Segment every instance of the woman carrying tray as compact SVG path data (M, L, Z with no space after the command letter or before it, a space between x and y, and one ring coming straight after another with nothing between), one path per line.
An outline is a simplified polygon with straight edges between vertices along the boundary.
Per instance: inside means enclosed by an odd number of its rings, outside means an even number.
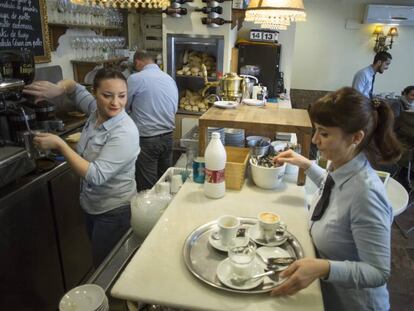
M385 187L369 162L390 162L399 158L401 153L401 147L393 132L393 114L388 105L378 99L370 100L351 88L343 88L318 100L310 107L310 116L316 131L312 139L323 157L331 161L328 173L304 157L290 150L281 153L274 158L275 163L290 163L305 169L308 177L320 187L319 197L310 207L309 231L316 249L318 258L306 258L296 261L281 273L281 277L288 277L287 281L272 291L272 295L292 295L320 278L325 310L390 310L389 299L386 282L390 274L390 245L391 225L393 220L392 209L385 194Z

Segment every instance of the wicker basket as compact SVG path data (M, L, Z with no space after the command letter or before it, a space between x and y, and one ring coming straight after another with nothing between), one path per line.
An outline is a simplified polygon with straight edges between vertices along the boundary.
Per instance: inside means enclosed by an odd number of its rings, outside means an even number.
M225 181L227 189L241 190L245 180L245 174L250 152L250 148L244 148L225 146L226 151L227 155L227 160L225 170Z

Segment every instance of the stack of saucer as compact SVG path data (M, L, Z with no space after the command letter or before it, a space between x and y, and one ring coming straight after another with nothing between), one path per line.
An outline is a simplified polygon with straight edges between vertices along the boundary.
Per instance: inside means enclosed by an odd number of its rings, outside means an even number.
M238 129L226 128L225 131L225 145L239 147L244 147L245 131L242 129Z
M93 284L85 284L72 289L63 296L59 304L59 311L109 311L109 306L108 299L105 294L105 292L100 286Z
M225 132L224 128L212 127L208 127L208 143L211 139L212 133L215 132L221 133L220 134L220 139L223 145L225 145Z

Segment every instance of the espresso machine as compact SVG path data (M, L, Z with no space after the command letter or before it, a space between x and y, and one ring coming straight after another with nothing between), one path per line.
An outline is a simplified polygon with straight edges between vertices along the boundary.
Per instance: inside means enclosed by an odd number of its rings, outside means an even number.
M41 153L36 152L32 142L34 135L34 131L39 130L53 131L56 132L63 129L63 122L55 117L55 106L51 103L46 102L46 101L34 104L33 99L24 97L22 91L25 85L31 83L34 79L35 71L34 58L32 52L25 50L4 50L0 52L0 187L28 173L36 167L35 160L41 156Z

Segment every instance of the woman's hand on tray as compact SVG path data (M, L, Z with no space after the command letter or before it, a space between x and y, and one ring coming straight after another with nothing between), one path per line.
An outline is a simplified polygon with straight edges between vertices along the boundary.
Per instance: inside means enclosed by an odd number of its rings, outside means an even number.
M273 163L276 165L281 165L285 163L289 163L290 164L295 165L305 170L309 168L311 164L311 161L305 157L297 153L290 149L289 150L281 152L276 156L273 159Z
M276 296L292 295L305 288L309 286L314 280L321 278L325 278L329 275L330 267L328 260L320 259L308 258L304 258L298 260L294 262L286 269L281 272L279 276L282 278L289 278L279 286L272 290L271 295Z

